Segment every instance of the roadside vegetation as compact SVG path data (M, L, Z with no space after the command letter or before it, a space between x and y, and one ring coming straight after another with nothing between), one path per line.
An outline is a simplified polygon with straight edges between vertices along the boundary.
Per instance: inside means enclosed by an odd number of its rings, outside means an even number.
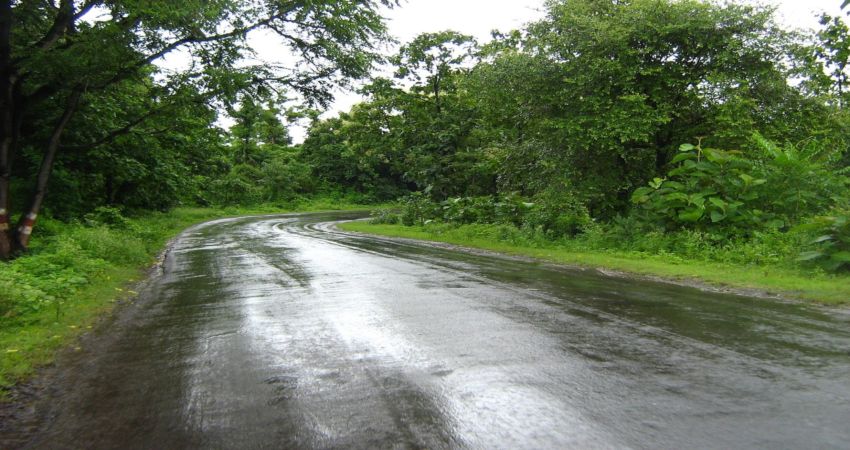
M317 115L312 108L329 104L332 90L366 76L380 57L377 50L387 38L381 9L397 3L387 0L341 0L312 2L223 0L183 3L165 0L139 2L88 0L24 1L0 1L0 393L52 358L56 349L71 342L118 298L133 299L126 285L141 276L168 239L190 224L217 217L262 212L342 208L353 202L371 201L375 198L316 179L289 138L288 125ZM264 39L277 39L291 66L268 63L251 54L250 36L265 32ZM175 53L182 53L185 64L159 64ZM218 119L231 117L233 126L222 127Z
M800 268L795 261L795 250L784 257L777 252L776 242L768 236L763 242L743 242L718 249L698 240L700 236L686 235L663 237L657 234L633 241L615 241L618 236L615 232L588 233L576 238L554 238L507 224L471 224L463 225L434 222L422 225L379 224L364 222L347 222L338 226L343 230L388 236L442 242L469 248L477 248L512 255L529 257L561 264L622 272L626 275L657 277L685 284L728 289L735 292L754 293L832 305L847 305L850 301L850 276L828 273L818 268ZM684 251L679 250L678 245L683 245Z
M137 293L131 287L146 275L145 270L151 267L169 239L191 225L217 218L296 211L316 211L369 208L368 206L348 203L343 199L328 198L283 205L217 208L182 207L166 212L147 212L137 217L126 217L116 208L102 207L84 216L83 220L69 223L48 219L43 222L28 254L0 266L0 400L9 387L31 375L36 367L52 360L56 350L71 344L80 335L92 329L98 318L113 308L117 302L132 302Z
M396 58L396 78L376 80L367 90L372 99L340 117L315 124L301 151L317 156L338 146L345 149L336 167L322 166L332 178L347 172L346 161L374 161L370 179L359 181L364 190L375 184L414 192L403 196L400 211L377 211L372 225L350 224L346 228L421 237L537 255L553 250L554 259L652 273L782 291L789 295L834 303L850 303L850 189L850 91L850 36L845 17L822 16L818 31L783 30L770 7L690 0L638 0L623 2L567 0L548 2L546 17L519 30L501 33L485 46L451 32L425 34L403 47Z

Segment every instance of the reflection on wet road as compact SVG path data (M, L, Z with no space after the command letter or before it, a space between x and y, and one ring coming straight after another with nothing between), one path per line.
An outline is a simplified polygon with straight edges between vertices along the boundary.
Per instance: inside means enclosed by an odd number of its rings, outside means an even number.
M142 294L148 301L134 321L118 325L117 336L105 351L78 357L40 406L40 422L28 445L38 448L352 448L685 448L847 448L850 439L850 314L806 306L702 292L694 289L608 277L596 273L337 232L322 223L349 217L339 213L216 221L185 232L168 256L163 273Z

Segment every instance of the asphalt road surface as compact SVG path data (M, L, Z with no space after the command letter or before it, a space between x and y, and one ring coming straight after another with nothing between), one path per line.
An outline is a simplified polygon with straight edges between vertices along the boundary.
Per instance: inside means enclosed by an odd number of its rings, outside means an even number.
M84 343L85 350L63 357L27 416L3 426L0 447L60 448L672 448L850 448L850 314L844 311L723 294L484 254L471 254L437 246L337 232L329 222L353 218L354 214L338 213L221 220L190 229L177 240L160 273L148 282L135 305Z

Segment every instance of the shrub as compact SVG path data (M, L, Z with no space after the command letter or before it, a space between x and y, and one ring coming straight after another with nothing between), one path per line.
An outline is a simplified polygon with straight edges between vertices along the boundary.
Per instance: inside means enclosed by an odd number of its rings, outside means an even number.
M85 215L84 220L85 223L90 226L98 226L103 225L120 229L127 229L130 223L126 217L122 213L120 209L114 207L102 206L97 208L92 212Z
M441 219L447 222L459 224L486 223L492 223L496 221L496 202L493 197L459 197L448 199L440 203L441 210Z
M440 211L440 207L424 194L420 192L415 192L401 199L402 207L402 212L400 217L402 224L408 226L421 225L427 222L441 217Z
M534 202L525 215L523 223L527 227L540 230L551 238L572 237L582 232L593 223L588 211L584 204L575 197L571 192L555 191L550 190L537 195Z
M831 272L850 271L850 211L842 210L828 216L819 217L807 224L798 228L809 232L815 237L808 242L810 250L800 254L798 261L810 261L818 263Z
M389 209L380 209L371 212L371 216L370 223L375 224L388 224L392 225L400 223L401 219L399 214L395 213Z
M640 208L636 212L646 220L660 224L669 230L682 229L709 230L731 236L748 236L755 230L787 229L803 217L819 213L836 203L847 186L846 177L831 170L818 159L818 150L800 150L791 146L780 148L757 136L763 154L745 158L741 152L707 148L685 144L680 147L680 153L670 162L673 167L664 178L655 178L648 186L637 189L632 196L632 202Z

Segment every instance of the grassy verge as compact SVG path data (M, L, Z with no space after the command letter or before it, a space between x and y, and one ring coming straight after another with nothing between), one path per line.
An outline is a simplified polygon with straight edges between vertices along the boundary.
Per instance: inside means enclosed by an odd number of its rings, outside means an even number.
M212 219L244 215L287 212L278 207L264 206L252 208L179 208L166 213L150 213L130 220L119 216L111 223L67 224L47 219L42 220L36 230L31 253L8 264L0 264L0 401L7 397L9 388L32 375L36 368L53 360L57 350L73 344L78 336L92 328L97 318L111 310L119 299L128 299L136 294L126 287L142 276L144 269L150 266L167 241L189 226ZM337 203L330 200L319 200L296 206L298 211L369 209L369 206Z
M783 296L834 305L850 304L850 276L833 276L769 264L750 265L704 261L643 253L612 250L597 250L589 251L567 241L518 243L503 240L496 227L467 226L443 227L388 225L379 225L362 222L351 222L340 225L341 229L387 236L436 241L516 255L526 256L559 263L589 267L599 267L643 275L649 275L678 280L695 280L710 284L745 289L754 289L779 294Z

